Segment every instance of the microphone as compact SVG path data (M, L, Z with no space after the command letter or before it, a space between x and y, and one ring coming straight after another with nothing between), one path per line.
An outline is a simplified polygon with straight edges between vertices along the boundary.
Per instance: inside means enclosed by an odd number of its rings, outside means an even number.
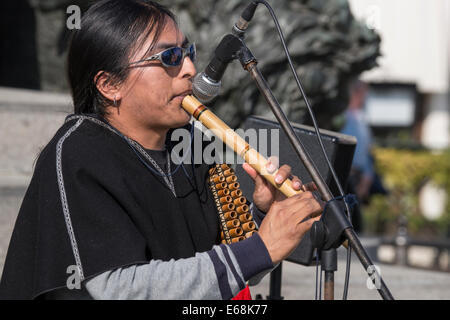
M211 60L204 72L198 73L193 80L193 92L197 99L203 103L211 102L219 93L221 85L221 79L228 65L235 57L235 55L242 46L241 39L231 34L227 34L221 41L217 47Z
M233 27L232 33L225 36L218 45L215 51L212 59L206 68L204 72L199 73L194 77L193 84L193 93L200 102L205 103L212 101L219 93L221 86L221 79L228 65L235 57L235 55L243 45L241 38L242 38L247 28L249 23L253 17L258 4L257 2L253 1L245 9L238 20Z

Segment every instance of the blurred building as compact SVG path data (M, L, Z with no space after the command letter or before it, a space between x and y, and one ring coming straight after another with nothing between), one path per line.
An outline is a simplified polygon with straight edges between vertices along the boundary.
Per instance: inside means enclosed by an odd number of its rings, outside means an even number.
M353 14L359 19L364 20L369 27L376 29L381 36L381 56L378 60L379 66L363 74L362 78L373 86L366 107L367 117L375 131L389 132L389 129L410 129L414 138L424 146L431 149L442 149L450 147L450 96L449 92L450 74L450 2L446 0L425 1L421 0L349 0Z
M386 143L390 134L391 146L401 146L398 132L402 132L418 145L436 151L450 148L450 1L444 0L425 1L421 0L349 0L353 14L359 19L364 20L369 27L375 29L381 36L381 56L378 60L379 66L363 74L361 78L371 84L371 90L366 106L366 116L379 141ZM445 206L448 196L444 190L428 181L420 190L419 199L421 212L428 220L435 220L445 212Z

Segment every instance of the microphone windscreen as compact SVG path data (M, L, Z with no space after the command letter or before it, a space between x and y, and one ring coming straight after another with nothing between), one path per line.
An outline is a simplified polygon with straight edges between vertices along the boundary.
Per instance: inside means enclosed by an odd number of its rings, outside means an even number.
M203 73L199 73L194 77L192 90L194 95L199 101L203 103L207 103L213 100L219 93L221 85L221 81L216 82L210 79Z

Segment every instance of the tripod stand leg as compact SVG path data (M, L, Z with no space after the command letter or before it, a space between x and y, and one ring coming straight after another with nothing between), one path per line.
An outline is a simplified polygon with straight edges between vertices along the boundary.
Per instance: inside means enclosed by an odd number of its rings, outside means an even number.
M324 300L334 300L334 272L332 271L325 271L325 275L324 292Z
M270 279L270 291L269 296L267 296L268 301L269 300L282 300L285 298L281 296L282 270L282 263L281 263L271 272Z

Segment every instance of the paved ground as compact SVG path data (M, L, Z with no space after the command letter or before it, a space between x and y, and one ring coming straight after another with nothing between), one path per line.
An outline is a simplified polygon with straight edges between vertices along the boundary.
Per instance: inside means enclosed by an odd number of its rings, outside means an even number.
M442 272L435 272L375 263L380 267L382 277L395 299L408 300L421 300L450 299L450 274ZM282 280L281 295L288 300L313 300L315 296L315 267L306 267L290 262L283 262L282 267ZM348 296L348 300L377 300L381 298L376 290L369 290L366 284L368 277L358 259L353 257L351 267L350 282ZM339 250L339 255L338 270L335 274L335 299L342 299L345 270L345 251ZM260 284L252 288L251 291L253 296L260 293L265 299L269 292L270 277L268 276L262 280Z

